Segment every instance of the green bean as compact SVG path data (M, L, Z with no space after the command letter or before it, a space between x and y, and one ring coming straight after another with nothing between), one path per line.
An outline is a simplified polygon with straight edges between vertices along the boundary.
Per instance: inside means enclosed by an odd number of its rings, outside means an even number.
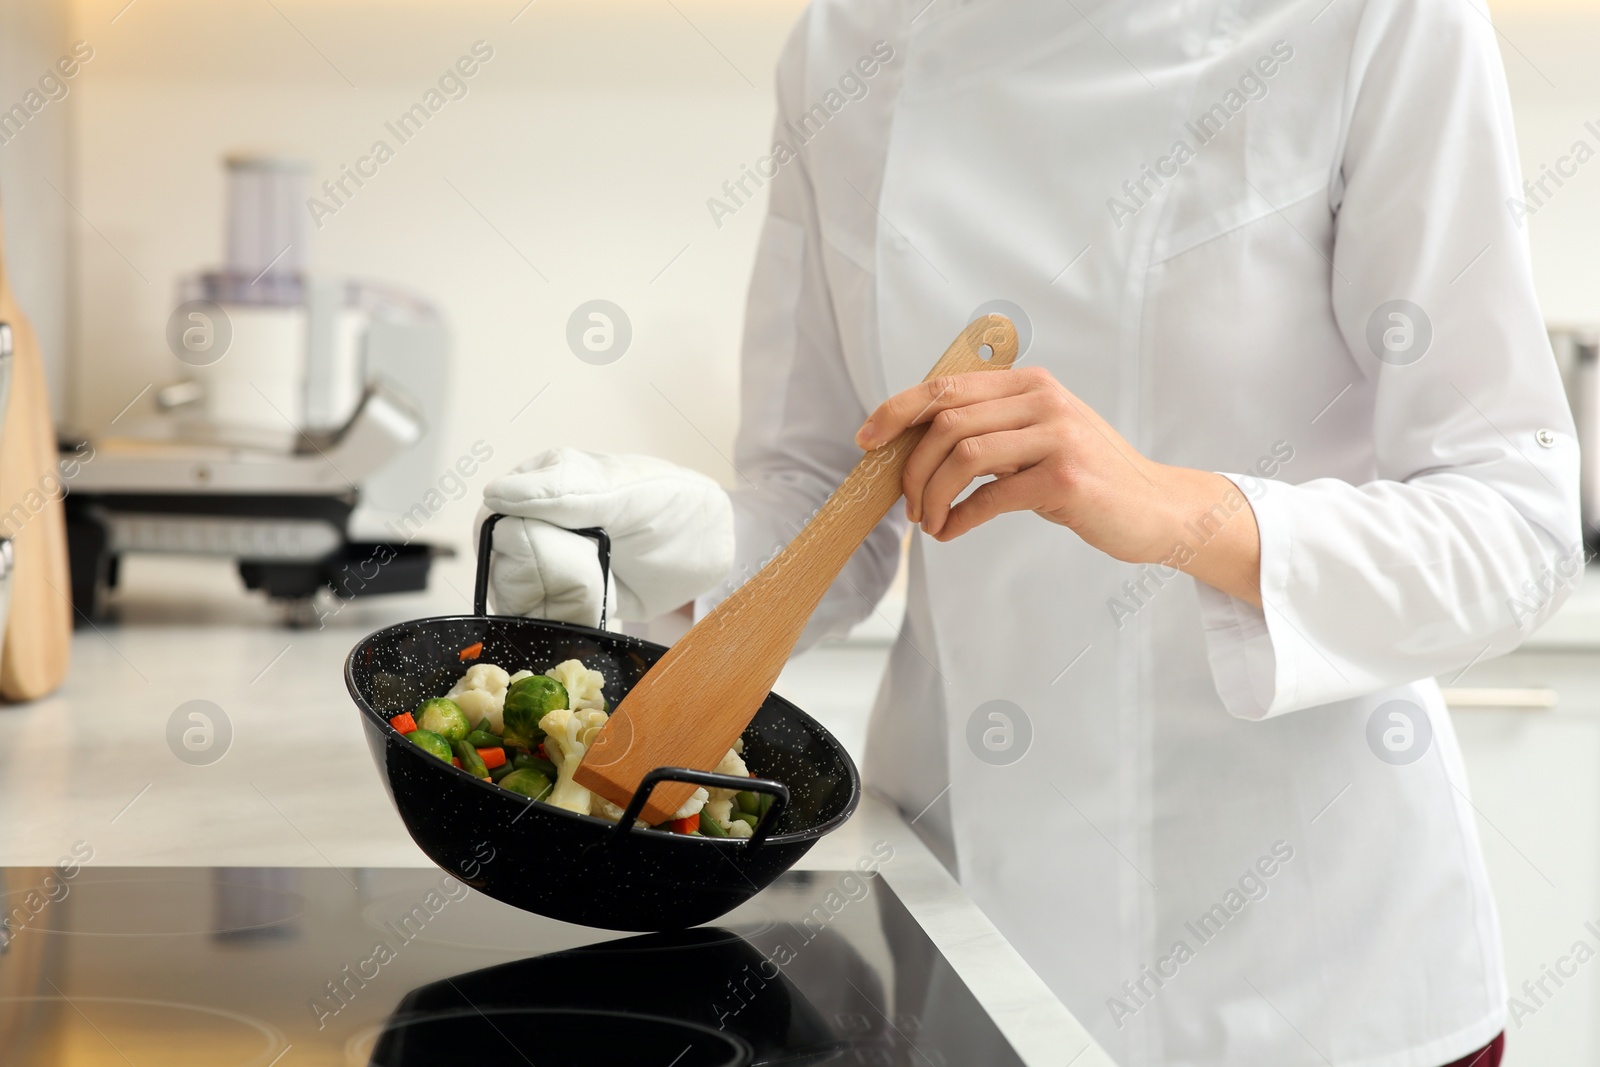
M740 812L734 813L733 818L737 819L744 822L754 830L759 824L759 816L746 812Z
M456 756L461 762L462 768L475 777L480 778L489 776L489 771L482 758L474 747L465 739L452 741L451 746Z
M725 838L729 836L727 831L722 827L711 813L703 810L700 814L699 827L701 834L706 837L715 838Z
M501 737L480 726L466 736L466 741L475 748L482 748L501 747L504 743Z
M750 791L741 791L736 794L736 801L739 811L754 815L760 815L761 794Z

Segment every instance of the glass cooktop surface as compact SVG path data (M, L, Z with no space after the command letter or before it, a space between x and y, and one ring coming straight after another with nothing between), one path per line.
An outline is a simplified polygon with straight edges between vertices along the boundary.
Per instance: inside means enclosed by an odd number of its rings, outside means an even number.
M419 869L81 868L67 879L54 869L0 869L0 1061L12 1067L401 1067L470 1064L474 1067L691 1067L823 1063L929 1067L1021 1065L1020 1059L881 876L845 871L792 871L715 926L635 937L564 924L519 911L473 891L439 871Z

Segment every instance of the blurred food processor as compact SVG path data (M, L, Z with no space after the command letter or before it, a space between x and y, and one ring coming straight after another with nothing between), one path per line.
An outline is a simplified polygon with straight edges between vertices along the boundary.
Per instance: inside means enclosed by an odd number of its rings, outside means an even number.
M1580 461L1580 497L1583 534L1586 558L1600 551L1600 326L1563 324L1550 326L1548 330L1553 350L1572 411L1578 438Z
M318 618L318 594L340 598L422 590L433 556L448 550L416 541L418 508L437 473L438 432L447 400L448 329L426 299L383 285L308 275L308 165L276 157L235 156L227 159L227 259L225 267L181 279L166 338L181 374L152 388L154 412L128 421L118 435L63 442L63 459L75 460L67 504L74 605L89 619L104 613L124 554L155 553L229 557L237 561L244 584L284 604L286 621L303 625Z

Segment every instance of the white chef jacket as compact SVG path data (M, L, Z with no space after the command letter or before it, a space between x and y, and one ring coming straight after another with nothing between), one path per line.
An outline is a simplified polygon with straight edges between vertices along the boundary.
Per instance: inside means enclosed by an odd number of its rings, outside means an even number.
M1503 72L1487 14L1478 0L1076 0L813 0L779 62L777 152L754 169L770 178L770 203L748 301L735 498L741 573L784 544L860 457L851 435L876 403L918 381L978 307L999 298L1022 308L1032 338L1021 362L1045 367L1153 460L1226 473L1245 492L1260 529L1262 610L1170 571L1119 563L1034 514L1008 514L946 545L913 535L909 607L870 726L865 779L911 818L1005 935L1120 1064L1437 1067L1488 1043L1506 1021L1498 927L1459 751L1434 678L1510 649L1551 614L1571 588L1579 539L1576 442L1532 287L1526 238L1508 201L1523 197ZM811 641L863 619L893 576L904 525L898 507L856 555L807 632Z

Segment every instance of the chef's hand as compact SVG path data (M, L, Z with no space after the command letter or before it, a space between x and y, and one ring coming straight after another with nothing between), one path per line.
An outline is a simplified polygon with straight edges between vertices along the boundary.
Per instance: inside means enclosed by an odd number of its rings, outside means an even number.
M1235 483L1215 473L1155 463L1140 454L1097 414L1040 367L953 375L925 382L889 398L875 410L857 433L856 443L867 451L885 445L910 426L928 423L931 427L907 461L903 480L907 517L938 541L948 541L1005 512L1028 510L1071 529L1090 545L1124 562L1171 565L1233 596L1259 605L1260 541L1253 511ZM994 475L958 504L951 504L975 479Z

